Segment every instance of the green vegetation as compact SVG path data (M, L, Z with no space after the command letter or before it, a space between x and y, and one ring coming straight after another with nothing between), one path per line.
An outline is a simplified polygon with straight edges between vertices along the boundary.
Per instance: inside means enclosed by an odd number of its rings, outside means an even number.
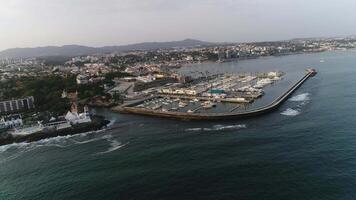
M43 60L44 65L46 66L50 66L63 65L69 60L70 60L70 57L62 56L48 56L44 57L40 57L39 59Z
M116 78L131 77L132 77L132 75L124 72L112 72L105 74L104 78L105 77L104 83L111 86L115 84L114 83L113 79Z
M132 75L124 72L113 72L105 74L105 79L108 80L113 80L115 78L132 77Z
M208 60L211 61L217 61L218 59L218 55L214 53L208 52L207 55Z
M61 98L61 95L64 89L68 92L74 92L78 91L79 95L79 99L85 100L97 95L105 95L104 90L101 83L97 84L87 85L76 85L76 77L73 75L65 78L59 76L55 76L36 78L23 78L11 80L4 82L0 82L0 94L2 91L2 98L5 99L18 98L26 96L34 96L35 100L36 110L41 112L48 111L56 115L63 113L70 108L70 100Z

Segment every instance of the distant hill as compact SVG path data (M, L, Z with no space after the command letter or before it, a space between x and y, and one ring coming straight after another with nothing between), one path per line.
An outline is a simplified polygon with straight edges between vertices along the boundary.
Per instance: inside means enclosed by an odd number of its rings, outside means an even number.
M163 49L179 47L186 47L207 46L215 44L213 43L196 40L190 39L186 39L181 41L163 42L150 42L119 46L109 46L101 47L97 48L77 45L67 45L59 47L57 46L53 46L30 48L14 48L5 50L0 52L0 58L21 58L38 57L59 56L70 57L83 55L87 55L99 53L104 53L121 52L135 50L148 50Z

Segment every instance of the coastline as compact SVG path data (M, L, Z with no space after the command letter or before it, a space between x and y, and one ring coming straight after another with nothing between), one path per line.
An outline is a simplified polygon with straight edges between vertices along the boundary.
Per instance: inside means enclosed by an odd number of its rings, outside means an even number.
M272 57L270 58L277 57L281 57L297 55L309 54L313 54L329 52L337 52L342 51L340 52L347 51L355 51L356 49L356 48L350 48L346 49L335 49L319 51L312 52L296 52L283 54L275 55L268 55L256 56L237 58L239 59L223 62L221 63L225 63L236 62L247 60L252 60L256 59L267 58ZM188 67L194 65L200 64L204 64L217 63L217 61L212 61L208 60L208 61L199 62L195 62L184 64L183 63L182 67Z
M93 120L92 122L80 125L74 126L73 127L61 130L44 132L45 131L32 134L28 135L18 136L13 136L10 134L4 137L0 138L0 146L16 143L29 142L39 141L39 140L51 138L61 136L74 135L83 133L91 131L97 131L108 125L110 122L103 117L101 116L92 116Z
M235 60L226 61L221 63L231 63L248 60L255 60L265 58L281 57L297 55L310 54L314 54L328 52L348 51L352 50L356 50L356 48L351 48L349 49L340 49L328 50L313 52L297 52L285 54L275 55L258 56L254 57L249 57L239 58ZM126 103L119 105L115 104L117 103L101 102L88 102L88 105L92 106L90 107L103 108L107 108L114 111L116 107L124 105ZM190 67L194 65L205 64L215 64L218 62L209 60L208 61L198 62L186 63L181 65L178 69L185 67Z

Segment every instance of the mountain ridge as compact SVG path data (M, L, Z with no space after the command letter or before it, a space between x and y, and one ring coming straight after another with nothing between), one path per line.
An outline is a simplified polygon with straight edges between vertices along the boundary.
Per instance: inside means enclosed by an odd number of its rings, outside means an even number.
M165 42L146 42L133 44L123 45L106 46L100 47L93 47L81 45L76 45L50 46L35 47L19 48L12 48L0 51L0 58L4 59L7 58L11 59L16 58L44 57L49 56L64 56L71 57L78 56L95 54L100 53L107 53L122 52L136 50L147 50L166 49L178 47L184 48L200 46L207 46L215 44L213 42L208 42L192 39L185 39L185 40Z

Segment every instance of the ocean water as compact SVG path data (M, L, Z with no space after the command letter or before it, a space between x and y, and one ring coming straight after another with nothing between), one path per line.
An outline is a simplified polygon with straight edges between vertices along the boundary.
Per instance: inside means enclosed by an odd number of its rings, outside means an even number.
M242 61L238 63L208 64L186 67L181 70L236 71L266 71L275 69L282 70L290 74L299 73L310 66L318 70L318 75L307 81L278 109L271 113L256 118L211 122L180 121L141 116L116 114L106 110L95 110L113 121L107 130L65 137L60 137L27 144L17 144L0 147L0 199L8 200L57 199L176 199L329 199L355 199L356 171L356 51L338 51L323 53L273 57ZM326 60L321 64L320 59Z

